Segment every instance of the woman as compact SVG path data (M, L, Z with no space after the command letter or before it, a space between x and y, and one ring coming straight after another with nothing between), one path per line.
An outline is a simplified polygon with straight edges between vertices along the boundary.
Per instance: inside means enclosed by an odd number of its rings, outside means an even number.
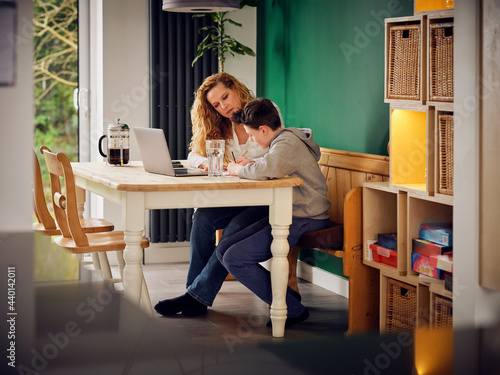
M167 316L181 312L183 316L199 316L207 313L207 306L212 306L215 297L228 273L215 254L216 230L223 229L221 240L260 220L268 215L268 207L264 206L256 207L199 208L194 212L190 238L191 258L186 284L187 290L184 295L171 299L160 301L154 308L159 314ZM188 166L206 169L207 163L205 141L209 139L225 139L226 151L224 157L226 163L233 161L233 154L237 162L244 165L255 159L262 157L267 151L252 142L242 125L231 122L232 114L244 107L247 103L255 98L252 92L234 77L226 73L219 73L206 78L198 90L191 111L193 132L188 159Z
M191 151L188 157L188 165L191 167L206 168L206 139L224 139L226 143L226 151L224 157L226 164L232 160L232 152L238 160L248 151L247 158L251 159L263 156L267 151L260 148L250 141L248 135L241 124L235 124L230 119L233 113L255 98L252 92L244 85L232 76L226 73L218 73L207 78L198 90L191 110L192 128L193 134L190 146Z

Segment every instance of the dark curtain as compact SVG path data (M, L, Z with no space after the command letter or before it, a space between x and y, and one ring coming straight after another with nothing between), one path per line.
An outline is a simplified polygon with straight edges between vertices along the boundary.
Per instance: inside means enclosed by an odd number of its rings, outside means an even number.
M149 61L150 73L150 127L163 129L168 143L172 159L186 159L191 135L190 109L194 99L194 93L206 77L218 71L216 55L212 53L205 53L192 68L191 63L194 58L198 44L202 41L204 34L197 33L199 28L210 24L211 20L209 16L197 18L188 13L175 13L162 11L162 0L149 0L150 29L150 56ZM150 238L152 243L167 242L188 241L191 227L191 220L193 209L174 209L170 210L150 210Z

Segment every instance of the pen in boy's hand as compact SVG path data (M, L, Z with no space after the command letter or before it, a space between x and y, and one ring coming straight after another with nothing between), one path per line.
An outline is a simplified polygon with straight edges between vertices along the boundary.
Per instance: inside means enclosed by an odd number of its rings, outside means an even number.
M248 153L248 149L242 156L243 157Z
M234 162L236 163L236 159L234 153L231 151Z

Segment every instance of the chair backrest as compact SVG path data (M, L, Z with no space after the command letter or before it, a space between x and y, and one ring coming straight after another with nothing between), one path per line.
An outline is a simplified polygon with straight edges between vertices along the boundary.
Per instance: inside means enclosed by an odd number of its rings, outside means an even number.
M330 219L334 222L341 224L344 223L344 200L350 190L356 187L362 186L364 182L385 181L389 179L389 157L378 155L368 154L339 150L325 148L321 148L321 158L319 162L320 167L327 181L328 189L327 196L332 203L330 210Z
M50 177L52 193L52 198L57 222L61 230L62 235L67 238L72 237L76 245L81 246L88 246L88 239L82 228L79 218L77 206L76 187L73 172L70 161L65 154L61 153L56 154L52 152L47 148L42 146L40 150L45 158ZM64 195L61 186L61 179L66 190Z
M57 226L55 221L48 209L44 191L41 170L40 166L35 150L33 150L33 188L34 208L35 214L39 223L42 224L45 230L57 230Z

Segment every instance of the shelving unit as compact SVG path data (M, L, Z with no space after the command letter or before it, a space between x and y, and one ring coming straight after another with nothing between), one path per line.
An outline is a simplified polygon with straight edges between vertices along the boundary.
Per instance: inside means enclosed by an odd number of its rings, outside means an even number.
M446 290L444 280L421 279L418 273L412 270L412 238L418 238L421 223L452 223L453 214L453 9L416 11L413 17L390 18L385 20L386 27L385 102L390 104L390 181L363 184L363 263L380 271L380 331L386 332L430 326L435 327L449 326L452 319L452 292ZM375 242L379 233L397 233L397 266L375 262L369 244ZM401 321L401 311L405 311L407 323ZM403 310L394 305L398 301L405 306Z

